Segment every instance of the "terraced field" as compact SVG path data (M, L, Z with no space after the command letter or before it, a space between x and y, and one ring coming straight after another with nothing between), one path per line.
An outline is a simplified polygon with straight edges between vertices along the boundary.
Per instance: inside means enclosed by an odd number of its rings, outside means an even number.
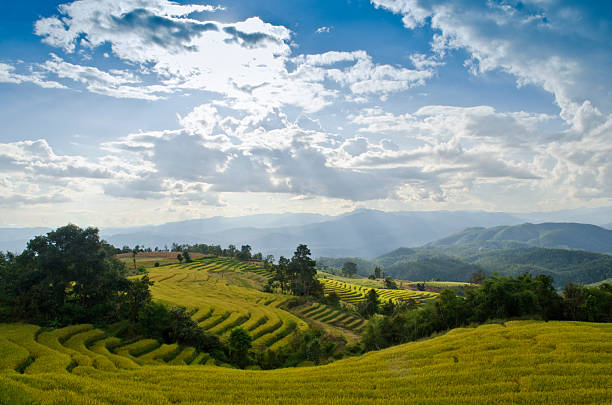
M275 349L289 342L296 331L308 329L308 324L301 319L279 307L289 298L285 296L265 293L251 287L265 279L268 271L255 265L226 258L208 258L201 261L167 266L150 269L149 276L154 283L151 289L154 299L186 307L192 311L192 318L207 332L224 337L228 335L232 328L240 326L249 331L254 338L253 343L254 347Z
M352 284L337 280L325 278L318 278L323 284L325 293L328 294L334 292L339 296L342 301L354 304L364 300L366 295L370 288L359 285ZM410 299L414 300L417 304L424 303L434 300L439 294L425 291L401 290L383 289L375 288L380 300L383 302L391 300L398 302Z
M335 362L325 366L259 371L247 371L193 364L202 362L199 354L187 365L173 366L194 355L185 348L177 353L168 348L157 348L159 354L138 355L136 347L131 349L133 359L122 355L123 351L114 349L112 341L97 340L95 331L84 325L41 334L36 326L16 324L0 326L0 402L14 404L38 403L47 404L257 404L277 403L290 404L497 404L501 403L542 404L612 404L612 324L519 321L463 329L456 329L445 335Z
M332 307L318 303L314 303L308 305L302 306L294 310L301 316L309 320L318 322L318 323L330 325L359 335L364 329L367 321L360 317Z

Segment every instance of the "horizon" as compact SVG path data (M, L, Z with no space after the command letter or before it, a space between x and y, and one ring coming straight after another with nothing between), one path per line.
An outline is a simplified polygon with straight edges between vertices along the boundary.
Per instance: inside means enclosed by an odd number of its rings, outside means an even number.
M313 214L336 216L363 209L391 212L465 211L516 214L530 214L612 208L612 42L612 4L563 1L492 1L480 6L468 1L433 1L359 0L332 3L313 0L299 4L277 0L257 2L181 0L113 0L39 1L0 4L0 167L0 228L54 227L68 223L93 224L100 228L148 226L187 220L282 214Z

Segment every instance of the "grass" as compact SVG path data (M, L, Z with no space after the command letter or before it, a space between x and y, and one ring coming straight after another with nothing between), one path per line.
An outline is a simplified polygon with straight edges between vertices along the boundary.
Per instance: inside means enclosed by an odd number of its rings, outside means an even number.
M95 366L95 358L90 356L91 367L74 367L71 372L64 371L24 374L17 371L20 361L35 355L31 350L33 341L47 347L48 352L62 359L65 352L41 343L37 327L23 324L0 325L0 353L13 355L3 357L0 366L0 402L14 404L36 403L47 404L190 404L195 403L218 404L265 404L272 403L295 404L398 404L413 403L424 404L577 403L610 404L612 397L612 325L572 322L513 321L470 328L455 329L444 335L338 361L325 366L292 368L267 371L246 371L198 364L209 361L207 356L189 351L159 347L155 365L145 365L130 369L104 370ZM80 332L64 331L53 336L71 333L67 340L57 339L62 348L69 342L86 341L97 333L86 326ZM181 365L170 365L161 353L176 355L168 362ZM156 357L151 350L148 357Z

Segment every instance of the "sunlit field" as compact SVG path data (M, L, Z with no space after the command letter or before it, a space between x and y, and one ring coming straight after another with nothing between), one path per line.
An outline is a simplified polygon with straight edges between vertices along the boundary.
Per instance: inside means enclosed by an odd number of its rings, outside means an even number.
M88 325L81 325L43 333L37 326L18 324L0 324L0 386L4 403L83 404L166 404L213 403L263 404L271 402L293 404L316 403L352 404L356 403L385 404L418 403L422 404L573 403L606 404L612 401L612 325L586 323L517 321L455 330L442 336L338 361L325 366L258 371L245 371L207 365L207 354L195 354L192 349L144 342L127 346Z

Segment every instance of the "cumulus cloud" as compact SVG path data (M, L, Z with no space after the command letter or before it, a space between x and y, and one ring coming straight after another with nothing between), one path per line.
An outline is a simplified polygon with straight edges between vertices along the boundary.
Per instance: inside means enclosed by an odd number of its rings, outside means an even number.
M580 114L585 102L590 101L612 113L612 104L609 97L611 89L608 74L601 66L612 65L612 43L606 39L612 36L611 27L605 20L605 14L598 15L597 8L585 3L567 4L559 1L506 3L490 1L484 4L465 0L451 2L440 0L429 1L417 0L371 0L374 5L402 15L404 25L411 30L427 24L440 32L434 38L432 49L440 55L451 49L464 48L471 56L468 65L474 73L483 73L497 69L504 71L516 77L518 85L534 84L552 93L562 111L562 116L569 124L574 124Z

